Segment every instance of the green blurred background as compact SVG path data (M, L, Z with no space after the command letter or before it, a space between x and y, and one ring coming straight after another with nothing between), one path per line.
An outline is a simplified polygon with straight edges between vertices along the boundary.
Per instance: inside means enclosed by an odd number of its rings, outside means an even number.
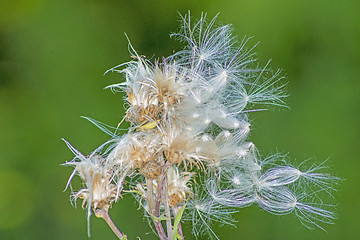
M85 115L113 125L117 124L123 115L122 95L115 95L102 88L115 81L121 81L121 76L113 74L103 76L104 72L111 67L130 59L124 34L126 31L138 53L155 58L168 55L181 46L168 35L178 29L179 12L183 14L189 10L196 19L202 11L207 12L211 17L220 11L220 21L233 24L236 34L241 38L245 36L255 36L252 43L261 42L257 50L262 63L272 57L272 68L283 68L287 75L290 109L253 113L251 139L264 154L280 151L287 152L295 164L311 158L315 161L327 160L332 173L344 179L336 195L338 219L335 224L325 226L327 233L319 229L309 230L302 226L295 216L275 216L265 212L254 206L242 210L236 215L237 229L214 227L221 239L357 239L360 234L359 180L360 160L360 91L359 69L360 63L360 1L306 0L240 0L224 1L203 0L163 1L139 0L0 0L0 164L0 239L87 239L86 228L86 213L79 206L76 210L69 204L69 191L63 191L72 169L59 166L73 155L61 140L62 136L84 153L88 153L109 138L79 115ZM115 222L132 240L139 236L143 239L155 239L132 198L127 197L110 210ZM92 218L92 239L115 239L114 235L101 219ZM186 224L186 239L193 239Z

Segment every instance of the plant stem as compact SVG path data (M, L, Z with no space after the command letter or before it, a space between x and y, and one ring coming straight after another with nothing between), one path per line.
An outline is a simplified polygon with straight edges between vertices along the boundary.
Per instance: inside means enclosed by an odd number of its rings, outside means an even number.
M154 215L154 199L153 188L153 184L152 179L147 178L146 180L147 186L147 199L149 206L151 216L152 215Z
M172 229L171 214L169 205L168 192L168 186L167 173L165 173L164 178L163 195L163 201L165 209L166 222L168 237L169 240L172 240L173 238Z
M159 194L157 194L154 201L154 199L153 188L153 184L151 179L147 179L147 199L149 206L150 210L150 214L154 223L156 229L161 240L167 240L167 237L164 230L160 220L158 220L158 219L160 215L160 205ZM158 193L159 191L159 185L158 187ZM155 201L155 203L155 205L154 206L154 202Z
M121 233L114 223L109 215L108 210L103 208L101 210L99 209L95 210L95 215L104 219L115 234L119 239L122 239L125 235L125 237L127 236L122 233Z
M167 171L170 165L170 163L168 162L166 162L163 167L161 177L158 181L157 192L155 204L155 216L157 216L157 218L160 214L160 206L161 202L164 183L165 178L163 177L167 176Z
M179 236L180 234L181 239L184 239L183 232L182 233L181 220L178 224L177 229ZM179 209L182 207L180 206L176 207L173 207L173 212L174 218L176 218L179 212Z
M154 223L160 239L163 240L167 240L167 236L166 235L163 227L161 223L162 222L153 218Z

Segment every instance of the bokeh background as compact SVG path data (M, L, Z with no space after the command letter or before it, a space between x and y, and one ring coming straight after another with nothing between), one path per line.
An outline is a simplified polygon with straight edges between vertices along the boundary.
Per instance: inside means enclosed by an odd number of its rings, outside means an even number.
M205 0L160 1L142 0L0 0L0 235L0 239L88 239L86 232L86 212L79 207L75 209L69 204L69 191L63 191L72 169L59 165L72 158L72 154L61 140L62 136L84 153L88 153L109 138L79 115L89 116L115 126L124 114L122 96L103 89L108 84L122 80L120 75L112 74L103 76L104 72L111 67L130 59L124 32L128 35L138 52L152 59L168 55L182 47L168 35L178 29L179 13L185 14L189 9L194 17L198 18L201 12L207 12L210 18L220 11L219 21L232 24L238 37L254 36L252 43L261 42L256 50L262 63L272 58L272 68L282 68L287 75L290 109L251 113L252 127L251 139L264 155L278 151L288 153L295 165L308 158L320 162L328 159L327 165L331 168L330 172L344 179L336 195L338 221L334 225L325 226L326 232L319 229L309 230L302 226L295 216L274 216L254 206L242 210L236 215L237 229L215 226L215 230L221 239L357 239L360 234L360 157L360 0L335 0L225 0L221 1ZM134 200L127 197L110 210L114 221L132 240L139 236L143 239L155 239ZM102 220L92 218L92 239L115 239L114 235ZM185 225L187 239L193 239L189 232L189 226Z

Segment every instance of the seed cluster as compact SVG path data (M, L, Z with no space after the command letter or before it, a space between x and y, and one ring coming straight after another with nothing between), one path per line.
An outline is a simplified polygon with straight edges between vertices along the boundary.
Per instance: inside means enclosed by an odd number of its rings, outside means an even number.
M77 173L85 184L85 188L73 193L74 199L83 198L83 205L88 207L89 218L92 210L107 210L126 192L133 193L148 216L152 218L159 237L164 240L163 225L159 222L166 221L168 232L166 237L171 240L172 229L178 229L178 235L182 236L181 228L176 225L174 219L184 213L183 220L190 220L193 224L194 235L198 236L205 232L214 234L211 228L213 222L235 224L230 215L238 208L248 206L255 203L267 211L276 214L284 214L295 212L304 224L319 226L317 222L329 222L335 217L326 205L308 204L304 199L317 199L319 192L327 192L332 189L331 184L336 179L326 174L315 172L322 169L322 165L314 166L308 170L302 171L286 165L283 156L276 154L261 160L255 145L247 140L250 129L248 115L253 112L264 110L263 106L286 106L283 100L286 96L279 71L273 73L267 66L260 68L256 63L252 47L247 48L248 38L239 43L236 42L230 25L216 25L216 17L208 22L203 14L199 21L192 25L189 15L182 17L182 26L180 32L172 36L186 43L185 48L169 57L153 63L141 56L130 46L133 60L110 69L109 71L121 73L126 81L108 86L112 91L125 93L128 105L124 119L130 123L130 128L126 134L119 136L116 131L93 119L87 119L110 135L111 139L102 145L89 156L85 156L66 142L76 156L72 161L65 163L75 168L68 184ZM166 220L159 220L160 216L165 216ZM311 185L309 193L305 188ZM299 197L295 194L301 189Z

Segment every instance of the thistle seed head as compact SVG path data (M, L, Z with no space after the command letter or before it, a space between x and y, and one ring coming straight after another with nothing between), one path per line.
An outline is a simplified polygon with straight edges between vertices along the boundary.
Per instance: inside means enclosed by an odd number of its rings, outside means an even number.
M119 136L117 127L111 127L98 121L87 118L112 138L87 157L66 142L71 151L75 154L75 158L63 165L73 166L74 170L68 181L68 186L74 176L79 175L85 187L72 194L74 199L83 199L82 206L88 206L88 220L92 210L107 209L125 192L131 192L143 207L147 216L152 219L159 234L163 239L167 237L172 239L171 235L179 225L172 226L184 212L184 219L193 222L193 234L197 237L205 232L217 238L212 228L213 222L234 225L234 220L229 216L239 208L246 207L255 203L268 212L280 215L294 212L306 226L313 225L321 227L319 223L330 223L334 218L332 204L325 204L321 197L322 193L332 196L333 185L338 179L322 172L322 165L315 165L307 170L301 170L286 163L284 156L277 154L262 158L254 143L249 141L250 124L249 117L256 112L263 111L265 106L287 107L283 99L287 96L280 69L272 72L268 63L263 67L258 66L254 51L256 45L250 46L248 37L237 43L231 25L217 24L217 16L209 21L203 13L199 20L193 24L189 14L182 17L182 23L180 32L170 35L185 43L184 49L153 63L139 55L129 43L129 48L134 59L109 70L123 75L125 81L108 86L113 92L125 92L127 104L125 119L131 123L127 133ZM167 221L168 235L161 231L163 220ZM170 206L175 211L170 214ZM179 208L184 211L179 216Z

